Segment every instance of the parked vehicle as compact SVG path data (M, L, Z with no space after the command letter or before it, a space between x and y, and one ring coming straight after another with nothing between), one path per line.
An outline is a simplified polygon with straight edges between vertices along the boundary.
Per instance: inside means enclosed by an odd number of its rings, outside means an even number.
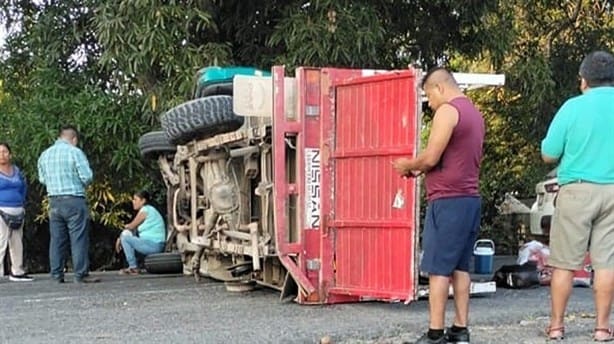
M156 271L160 273L160 266L173 266L180 254L184 273L224 281L231 290L247 290L260 285L279 290L282 298L308 304L351 302L366 300L410 301L427 293L419 289L417 268L419 215L419 193L417 180L397 178L389 162L397 157L415 155L419 147L422 98L419 87L422 72L417 69L389 71L299 67L294 72L294 77L286 77L284 67L274 67L270 73L244 67L224 68L201 69L193 99L166 112L161 118L164 138L157 134L147 133L141 143L142 155L152 157L153 146L159 147L158 163L167 187L169 233L167 245L169 263L156 256ZM460 85L502 85L504 76L463 74L458 76ZM485 291L495 284L473 284L472 291Z
M536 184L536 198L530 210L530 234L540 241L547 243L551 227L551 222L555 207L555 203L559 188L557 176L557 169L555 168L547 174L544 180Z

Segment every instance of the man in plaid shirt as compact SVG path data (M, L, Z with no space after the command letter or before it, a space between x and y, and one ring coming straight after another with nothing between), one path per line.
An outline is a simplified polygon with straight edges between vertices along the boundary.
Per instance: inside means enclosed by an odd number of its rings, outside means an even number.
M85 188L92 180L93 174L86 156L77 146L78 140L78 132L74 126L67 125L60 128L59 137L54 144L43 152L39 158L38 163L39 181L46 186L49 199L50 210L49 214L50 228L50 247L49 251L51 274L52 278L60 283L64 283L64 269L68 247L70 243L74 273L74 282L79 283L86 283L99 282L98 278L89 276L89 211L85 196Z

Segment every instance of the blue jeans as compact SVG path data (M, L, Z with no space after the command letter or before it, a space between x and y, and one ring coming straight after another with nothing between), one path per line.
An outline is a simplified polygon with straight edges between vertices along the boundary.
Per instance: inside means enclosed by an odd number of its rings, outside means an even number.
M136 252L146 255L163 252L165 244L164 242L157 243L152 241L140 238L133 235L131 231L125 230L121 233L120 238L121 244L127 261L130 268L137 268Z
M63 279L64 275L64 268L66 261L69 244L72 255L72 260L75 280L79 281L89 274L89 231L88 227L89 219L88 207L85 198L73 196L56 196L50 198L50 246L49 250L51 277L55 279Z

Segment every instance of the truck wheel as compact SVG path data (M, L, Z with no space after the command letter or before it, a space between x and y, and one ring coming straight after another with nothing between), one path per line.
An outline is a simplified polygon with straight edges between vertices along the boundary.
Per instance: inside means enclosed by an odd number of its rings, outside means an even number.
M171 143L182 145L194 139L202 139L214 136L218 134L230 132L239 128L243 123L243 118L234 114L232 110L232 97L225 95L217 95L196 99L180 105L166 112L161 118L161 123Z
M170 153L176 153L176 146L170 143L166 135L163 131L153 131L145 134L140 137L138 141L138 146L140 150L141 156L145 158L157 158L159 154Z
M181 254L177 252L173 252L169 253L163 253L151 254L146 256L144 261L144 265L147 272L154 274L179 274L183 272L183 263L181 258Z

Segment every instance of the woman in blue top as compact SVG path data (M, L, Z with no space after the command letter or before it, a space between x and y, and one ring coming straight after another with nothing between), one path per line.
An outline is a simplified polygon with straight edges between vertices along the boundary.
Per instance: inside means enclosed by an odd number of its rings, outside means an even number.
M125 225L125 228L116 242L116 250L118 253L123 249L129 267L120 270L120 274L138 275L139 271L135 254L137 252L146 255L163 252L165 245L165 226L163 218L157 210L152 206L148 204L151 195L146 191L139 191L134 194L132 201L133 207L137 214L131 222Z
M0 142L0 211L11 216L25 213L26 185L25 179L19 168L11 163L11 150L9 145L4 142ZM23 246L22 242L23 232L23 221L20 227L13 228L9 228L8 222L3 215L0 219L0 277L4 276L4 259L6 250L8 245L11 262L11 272L8 278L12 281L32 281L32 278L25 274L23 267Z

